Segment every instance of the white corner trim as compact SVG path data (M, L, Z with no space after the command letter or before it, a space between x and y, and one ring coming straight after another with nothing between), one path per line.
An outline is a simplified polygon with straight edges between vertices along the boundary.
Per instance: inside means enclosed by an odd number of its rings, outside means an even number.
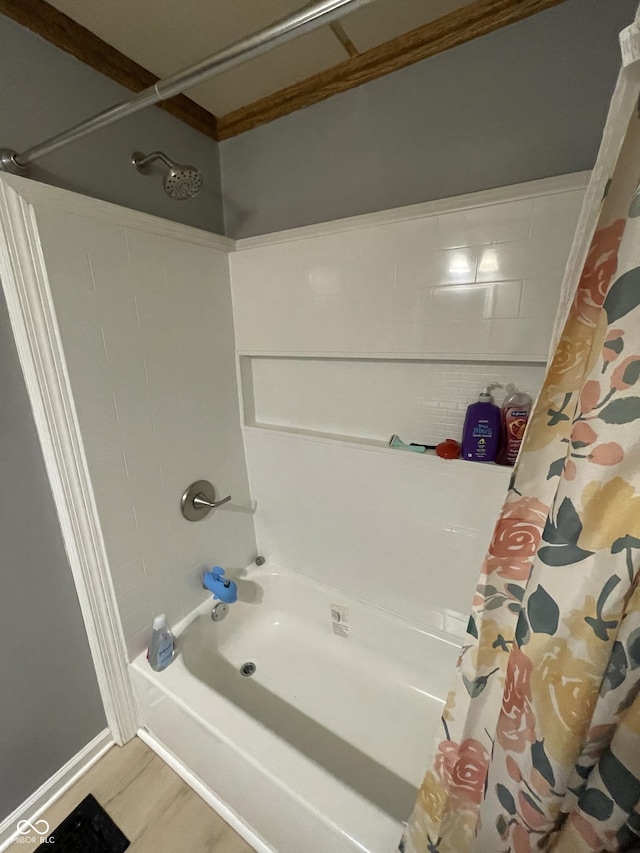
M636 18L632 24L621 31L619 35L623 68L627 68L640 62L640 6L635 17Z
M140 728L136 735L159 756L190 787L227 823L258 853L279 853L273 847L269 845L247 824L231 809L221 800L171 752L146 729Z
M0 853L8 848L17 835L17 823L24 820L32 821L37 818L58 799L94 764L115 744L110 731L106 728L40 786L37 790L4 820L0 824Z
M257 236L238 239L235 243L236 252L245 250L361 229L466 210L478 207L586 189L591 172L584 171L447 198L310 225Z
M141 229L162 237L173 238L226 252L234 251L235 241L230 238L180 223L65 190L19 176L2 173L2 181L13 189L27 202L57 209L81 216L85 214L127 227Z
M49 284L36 228L33 208L4 177L0 182L0 284L4 289L12 328L67 554L74 579L108 725L116 742L121 744L133 737L138 726L137 709L129 676L126 649L82 442Z

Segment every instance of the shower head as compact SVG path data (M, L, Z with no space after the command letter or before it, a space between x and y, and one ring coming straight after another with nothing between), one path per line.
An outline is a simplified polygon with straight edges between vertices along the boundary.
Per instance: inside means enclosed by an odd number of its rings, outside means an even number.
M180 165L174 162L162 152L157 151L145 156L140 152L134 152L132 156L132 163L141 174L148 174L148 166L156 160L161 160L169 169L163 180L163 187L168 196L176 200L183 200L194 197L200 190L202 186L202 178L201 171L194 166L186 165Z

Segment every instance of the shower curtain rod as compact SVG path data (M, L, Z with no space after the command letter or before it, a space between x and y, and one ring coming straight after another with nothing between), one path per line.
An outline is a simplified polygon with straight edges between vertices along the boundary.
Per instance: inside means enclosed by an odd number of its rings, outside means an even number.
M166 100L216 75L263 53L272 47L282 44L316 28L327 24L351 11L366 5L374 0L322 0L311 3L300 10L251 35L240 40L188 68L154 84L128 100L115 105L76 125L47 139L39 144L19 153L7 148L0 149L0 171L23 174L27 171L28 164L70 143L80 139L95 131L121 120L161 101Z

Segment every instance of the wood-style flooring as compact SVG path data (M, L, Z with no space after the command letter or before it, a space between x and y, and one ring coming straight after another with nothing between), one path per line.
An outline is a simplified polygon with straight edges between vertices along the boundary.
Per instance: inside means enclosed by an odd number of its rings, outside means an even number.
M253 849L200 798L181 778L137 737L123 747L114 746L58 800L42 816L53 830L90 792L131 842L127 853L253 853ZM6 853L24 853L27 845L14 843Z

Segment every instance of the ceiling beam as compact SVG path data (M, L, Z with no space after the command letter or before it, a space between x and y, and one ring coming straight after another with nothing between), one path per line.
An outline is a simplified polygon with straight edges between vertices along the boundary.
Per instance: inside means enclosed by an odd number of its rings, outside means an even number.
M566 0L477 0L471 4L349 59L335 66L218 118L218 139L224 140L368 82L471 40L491 33L503 27L560 4Z
M44 0L0 0L0 12L86 64L134 92L139 92L153 85L160 79ZM212 138L217 140L217 118L184 95L178 95L169 100L161 102L158 106L197 130Z

